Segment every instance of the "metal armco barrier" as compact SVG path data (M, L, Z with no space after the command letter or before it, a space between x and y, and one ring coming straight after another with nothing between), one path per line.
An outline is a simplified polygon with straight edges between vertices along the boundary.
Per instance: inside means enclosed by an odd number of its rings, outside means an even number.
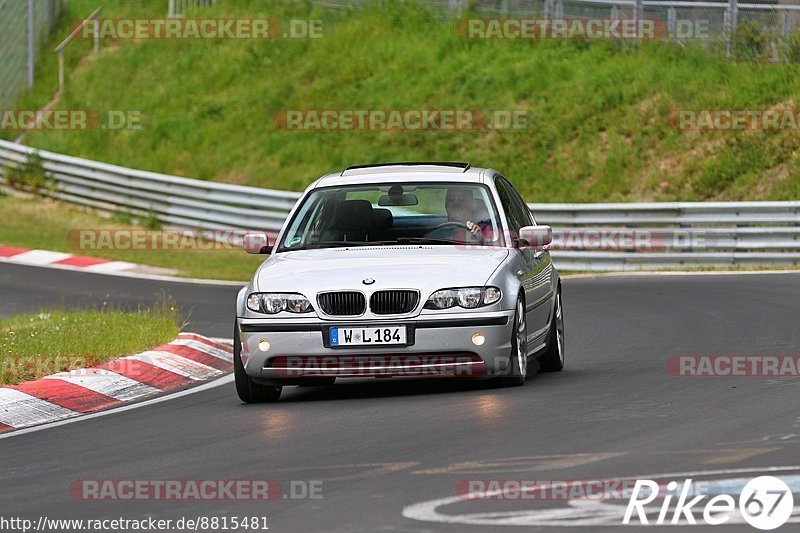
M553 256L556 266L562 270L605 271L729 267L800 266L800 201L785 202L700 202L589 204L529 204L539 222L554 226ZM279 230L289 211L299 197L299 193L203 181L132 169L49 152L6 141L0 141L0 174L26 163L34 152L38 156L49 182L49 186L37 189L36 193L110 213L124 213L136 218L154 218L166 226L199 229L234 230L262 230L272 234Z
M274 232L279 230L288 212L299 197L299 193L240 186L178 177L127 168L49 152L35 150L27 146L0 140L0 170L24 164L34 151L41 159L41 163L53 185L36 191L41 194L107 212L124 213L140 218L153 217L167 225L206 229L258 229Z

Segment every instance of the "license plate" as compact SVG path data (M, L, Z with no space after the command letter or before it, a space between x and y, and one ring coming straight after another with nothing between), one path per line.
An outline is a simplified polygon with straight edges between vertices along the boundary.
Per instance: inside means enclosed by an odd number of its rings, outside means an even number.
M407 343L406 330L406 326L391 326L387 327L357 327L353 328L343 327L330 327L330 343L331 347L351 346L359 346L368 345L373 346L382 345L404 345Z

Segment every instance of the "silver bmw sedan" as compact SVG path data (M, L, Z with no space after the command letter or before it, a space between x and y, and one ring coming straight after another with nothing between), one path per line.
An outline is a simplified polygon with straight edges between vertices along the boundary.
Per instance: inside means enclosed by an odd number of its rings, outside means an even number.
M240 399L245 402L276 401L285 385L328 384L339 378L389 377L492 378L503 384L520 385L536 370L557 371L564 367L564 329L560 279L547 249L553 237L549 226L537 225L526 203L507 179L492 169L475 168L465 163L396 163L350 167L339 173L325 175L310 185L296 204L273 243L264 233L244 236L248 252L270 254L238 295L235 331L235 384Z

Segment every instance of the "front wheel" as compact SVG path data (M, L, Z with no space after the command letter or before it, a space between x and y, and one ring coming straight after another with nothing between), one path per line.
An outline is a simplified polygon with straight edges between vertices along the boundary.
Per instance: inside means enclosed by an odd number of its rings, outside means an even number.
M514 318L514 326L512 331L510 361L508 374L500 379L503 384L509 386L520 386L525 384L528 370L527 365L527 331L524 302L520 297L517 302Z
M241 401L247 403L257 403L274 402L279 399L282 391L282 387L260 385L254 382L246 373L241 358L241 345L238 328L234 327L234 351L233 355L234 363L234 373L236 389L238 395Z
M561 290L559 285L556 295L555 305L548 343L547 351L541 357L541 370L547 372L560 371L564 368L565 362L564 339L564 326L563 311L561 299Z

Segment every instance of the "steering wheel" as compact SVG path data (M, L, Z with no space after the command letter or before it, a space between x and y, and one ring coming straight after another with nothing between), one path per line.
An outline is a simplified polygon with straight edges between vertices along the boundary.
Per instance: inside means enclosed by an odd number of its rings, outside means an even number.
M435 238L434 234L439 231L445 229L451 228L464 229L467 235L467 239L476 242L480 240L480 237L472 233L469 229L466 224L456 221L447 221L438 225L426 234L426 237L431 238Z

